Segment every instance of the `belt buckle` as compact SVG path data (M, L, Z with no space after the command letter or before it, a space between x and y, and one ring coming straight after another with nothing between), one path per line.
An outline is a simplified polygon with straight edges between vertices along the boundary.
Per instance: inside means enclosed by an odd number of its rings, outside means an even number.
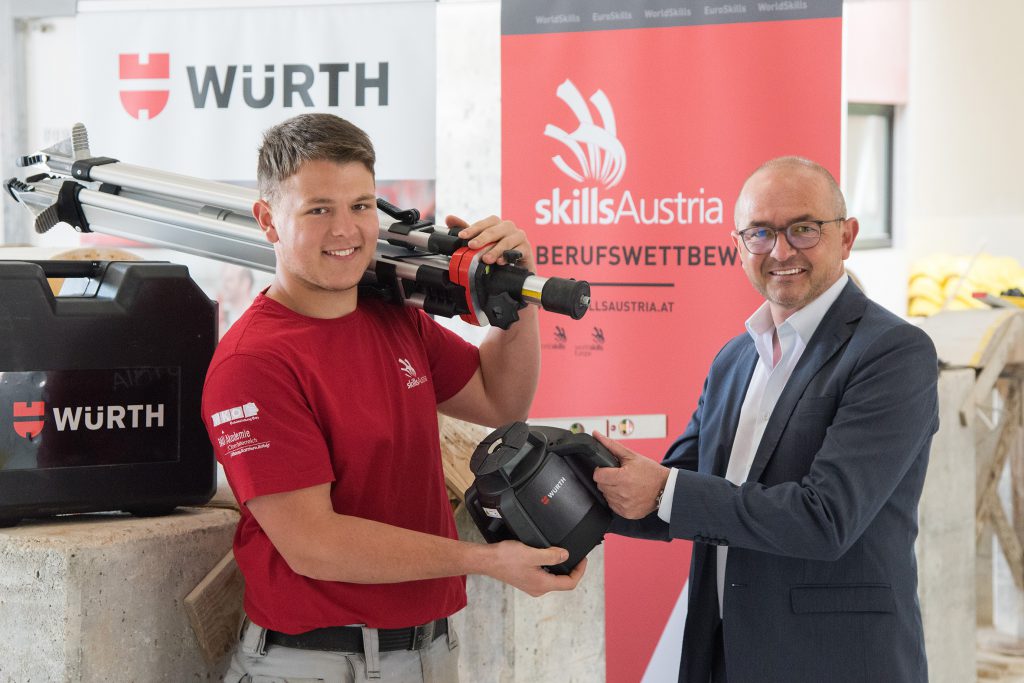
M432 642L436 622L429 622L429 623L414 627L412 641L411 650L420 650Z

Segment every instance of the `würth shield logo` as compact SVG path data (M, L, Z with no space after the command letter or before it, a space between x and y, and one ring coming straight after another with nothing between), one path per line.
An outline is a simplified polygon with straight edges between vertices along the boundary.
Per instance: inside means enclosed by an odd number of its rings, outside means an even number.
M621 182L626 166L626 155L624 147L617 138L615 117L607 96L599 89L589 97L600 118L600 125L595 123L588 105L575 85L568 78L556 89L556 94L570 109L578 120L578 126L571 134L552 124L546 126L544 134L566 145L572 153L576 163L575 168L560 155L552 157L555 166L569 177L579 182L590 180L602 183L605 188L610 188Z
M119 77L123 88L119 92L122 105L129 115L137 119L152 119L161 113L168 101L169 89L153 89L151 88L169 85L170 71L169 53L151 53L146 55L134 54L119 54Z
M16 433L23 438L30 439L34 438L40 434L44 426L45 402L38 401L36 402L17 402L13 403L14 428Z

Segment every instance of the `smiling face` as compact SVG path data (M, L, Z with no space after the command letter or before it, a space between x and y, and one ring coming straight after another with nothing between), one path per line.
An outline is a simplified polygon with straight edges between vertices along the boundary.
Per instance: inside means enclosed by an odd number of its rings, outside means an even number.
M769 302L774 320L778 324L819 296L840 278L843 272L843 261L848 257L859 228L856 219L851 218L844 221L827 223L823 226L820 240L815 246L805 249L794 249L781 232L774 247L768 254L751 254L742 243L738 235L733 233L744 271L752 284ZM752 227L784 228L795 222L807 220L828 220L842 216L837 197L827 178L819 171L798 163L765 167L750 177L744 186L736 205L735 220L737 231Z
M254 207L254 213L269 242L274 245L277 262L275 279L267 295L301 314L322 318L339 317L355 310L357 299L357 285L373 258L377 243L378 231L374 177L366 166L358 162L338 163L322 159L304 162L295 174L282 181L271 203L261 199Z

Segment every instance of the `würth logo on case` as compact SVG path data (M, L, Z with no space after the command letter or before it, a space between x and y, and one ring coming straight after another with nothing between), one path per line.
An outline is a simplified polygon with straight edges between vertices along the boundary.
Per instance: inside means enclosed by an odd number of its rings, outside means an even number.
M561 154L551 158L555 166L565 174L578 182L589 180L599 181L607 189L618 184L623 176L626 164L626 151L617 137L615 117L609 100L602 90L597 90L589 98L600 118L600 125L595 122L589 107L578 89L570 80L566 79L556 90L556 94L570 109L578 120L578 127L570 133L552 124L546 126L544 134L566 145L575 160L575 166L566 161Z
M169 53L151 53L147 55L133 54L119 54L119 76L122 88L119 92L122 105L129 115L137 119L153 119L162 112L168 101L169 95L170 63ZM157 87L164 89L153 89ZM146 115L142 116L144 110Z
M44 426L45 402L39 401L35 402L17 402L13 403L14 428L16 433L23 438L32 439L40 434Z
M545 505L549 504L550 502L555 496L565 485L567 481L566 477L563 476L558 480L553 488L545 495L541 497L541 503Z
M77 406L62 406L52 407L53 424L58 432L88 430L88 431L163 428L165 421L165 403L151 404ZM17 402L13 403L14 429L23 438L32 439L39 435L45 426L45 416L46 404L40 400L35 402Z

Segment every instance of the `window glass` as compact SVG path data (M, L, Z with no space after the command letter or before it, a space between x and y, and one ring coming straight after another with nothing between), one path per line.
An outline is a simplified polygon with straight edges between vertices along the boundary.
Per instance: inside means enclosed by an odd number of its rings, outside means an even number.
M847 173L845 193L848 205L848 215L857 217L861 226L856 248L872 248L892 246L892 153L894 106L888 105L849 103L848 108L847 137Z

